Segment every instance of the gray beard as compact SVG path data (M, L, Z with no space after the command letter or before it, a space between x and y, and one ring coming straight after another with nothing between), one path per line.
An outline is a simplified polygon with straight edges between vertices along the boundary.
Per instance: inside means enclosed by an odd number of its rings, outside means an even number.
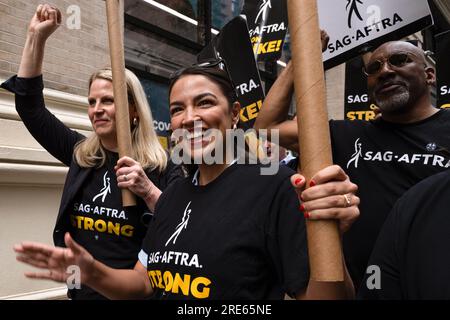
M381 109L382 112L394 112L402 109L407 106L410 99L410 93L405 89L404 91L400 93L385 99L375 98L375 102L377 106Z

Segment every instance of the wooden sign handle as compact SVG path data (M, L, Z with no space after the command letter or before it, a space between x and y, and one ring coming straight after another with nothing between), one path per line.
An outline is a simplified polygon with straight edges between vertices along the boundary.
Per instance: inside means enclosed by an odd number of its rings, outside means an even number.
M292 60L293 64L300 152L301 173L306 177L308 186L312 176L320 170L332 164L332 157L326 101L325 84L317 4L316 0L288 0L289 27L291 38ZM344 281L344 269L339 231L336 221L307 221L307 232L311 279L315 281L336 282Z
M111 63L113 82L115 113L119 157L127 156L132 157L131 131L130 124L128 102L126 81L125 70L124 51L122 32L122 26L120 14L120 9L123 4L123 0L106 0L106 5L108 29ZM122 203L123 207L136 206L136 197L129 189L122 189Z

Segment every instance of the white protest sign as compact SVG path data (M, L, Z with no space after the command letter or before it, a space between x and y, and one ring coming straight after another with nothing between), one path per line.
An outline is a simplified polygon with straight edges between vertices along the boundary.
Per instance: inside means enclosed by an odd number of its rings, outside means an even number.
M401 38L419 31L432 24L432 18L427 1L423 0L414 1L408 0L318 0L320 28L326 31L330 38L327 49L323 54L326 69L344 62L359 54L366 45L376 46L386 41Z

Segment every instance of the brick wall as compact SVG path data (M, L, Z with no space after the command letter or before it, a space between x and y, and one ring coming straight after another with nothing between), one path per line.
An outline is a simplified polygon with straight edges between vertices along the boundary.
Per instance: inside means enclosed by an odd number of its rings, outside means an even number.
M90 75L94 70L109 64L109 58L107 28L105 2L100 0L73 0L69 1L59 0L54 0L50 3L59 8L63 15L62 25L47 42L43 69L44 75L45 87L79 95L87 95L87 82ZM0 0L0 78L6 78L17 73L19 63L26 35L28 24L38 4L44 1L26 0ZM78 15L73 11L66 12L74 5L79 7L80 28L75 30L74 18Z

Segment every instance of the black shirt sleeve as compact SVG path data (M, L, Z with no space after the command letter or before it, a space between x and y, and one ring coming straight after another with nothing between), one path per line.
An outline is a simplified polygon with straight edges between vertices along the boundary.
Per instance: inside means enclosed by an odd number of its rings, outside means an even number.
M299 210L299 202L296 193L291 185L289 178L285 178L279 187L270 208L271 215L269 221L268 231L266 235L269 255L276 271L282 282L286 293L293 297L307 287L309 280L309 264L307 248L306 230L304 217Z
M43 91L43 82L42 75L32 78L22 78L14 76L1 84L1 87L15 94L16 109L23 122L28 130L37 141L53 156L66 165L70 166L73 154L73 150L76 143L84 138L84 136L75 131L70 129L46 109L42 91Z
M358 293L358 299L377 300L395 300L402 299L402 293L400 281L399 264L399 241L398 237L401 232L399 225L400 214L402 211L403 203L405 198L401 198L393 208L384 225L379 235L368 264L368 268Z

